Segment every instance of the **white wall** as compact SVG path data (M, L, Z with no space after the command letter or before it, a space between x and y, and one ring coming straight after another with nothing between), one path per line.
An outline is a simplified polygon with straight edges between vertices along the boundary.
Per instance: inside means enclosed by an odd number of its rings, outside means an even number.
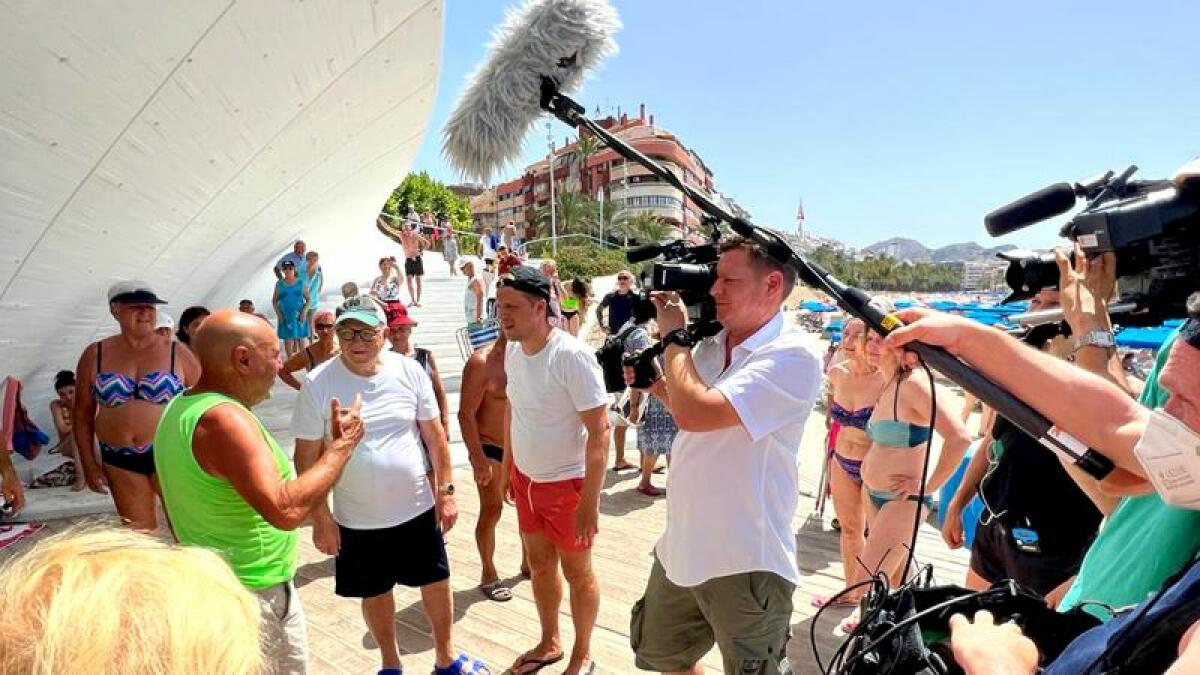
M13 373L27 383L27 405L42 420L53 372L73 367L84 345L115 330L103 293L115 279L138 278L149 281L170 304L174 317L187 305L227 306L246 294L265 307L270 295L270 264L300 235L321 253L329 284L372 275L379 250L389 245L373 228L374 215L411 165L429 121L441 59L443 2L414 0L111 0L89 3L28 1L0 5L0 376Z

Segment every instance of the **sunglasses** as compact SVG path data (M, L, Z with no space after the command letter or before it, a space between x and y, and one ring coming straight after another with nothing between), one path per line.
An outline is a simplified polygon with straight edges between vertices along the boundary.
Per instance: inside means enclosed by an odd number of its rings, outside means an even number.
M314 325L316 330L329 330L333 328L335 324L327 323L318 323Z
M344 328L337 331L338 338L348 342L357 339L361 341L368 342L373 341L379 335L379 331L373 328L355 329Z
M625 276L618 276L617 279L619 281L632 281L631 277Z

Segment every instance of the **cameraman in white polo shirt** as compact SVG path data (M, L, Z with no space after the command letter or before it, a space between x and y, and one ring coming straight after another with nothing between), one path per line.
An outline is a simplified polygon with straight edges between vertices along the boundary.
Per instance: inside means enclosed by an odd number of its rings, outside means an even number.
M686 333L686 310L675 293L655 293L659 327L665 343L663 376L648 390L666 404L680 429L672 448L667 490L667 528L655 547L655 559L644 597L633 607L631 642L639 669L667 672L702 672L698 662L717 643L726 673L790 673L785 649L789 638L793 591L799 581L792 521L798 502L798 456L804 424L821 388L821 357L803 335L787 326L780 308L796 282L795 272L771 259L759 245L737 237L723 242L712 292L722 332L693 346Z

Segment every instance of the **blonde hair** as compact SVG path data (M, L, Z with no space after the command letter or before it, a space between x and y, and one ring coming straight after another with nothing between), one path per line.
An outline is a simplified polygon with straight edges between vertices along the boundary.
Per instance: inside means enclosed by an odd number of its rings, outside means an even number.
M129 529L97 528L70 531L48 538L0 567L0 673L175 673L187 675L206 673L260 673L265 668L260 647L260 609L257 599L241 585L227 564L211 550L174 546Z

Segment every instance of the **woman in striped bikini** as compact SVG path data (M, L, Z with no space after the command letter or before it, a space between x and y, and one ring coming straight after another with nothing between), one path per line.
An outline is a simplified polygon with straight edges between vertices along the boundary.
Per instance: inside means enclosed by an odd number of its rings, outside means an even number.
M188 348L155 332L157 305L165 303L143 282L116 283L108 293L110 312L120 327L120 333L89 345L84 351L77 367L73 433L86 483L91 490L103 494L110 488L118 514L131 528L148 531L156 531L155 497L158 491L153 456L153 438L163 406L197 380L200 373L199 362ZM98 441L100 462L95 458Z
M886 382L877 369L869 363L865 352L866 332L863 321L850 318L842 329L842 359L827 371L827 381L830 392L829 415L838 428L833 444L832 465L830 469L830 485L834 508L840 523L840 549L847 588L867 577L859 561L864 548L867 522L860 469L871 442L863 431ZM862 594L861 589L837 598L835 605L856 605ZM828 599L818 596L812 601L815 606L825 605Z

